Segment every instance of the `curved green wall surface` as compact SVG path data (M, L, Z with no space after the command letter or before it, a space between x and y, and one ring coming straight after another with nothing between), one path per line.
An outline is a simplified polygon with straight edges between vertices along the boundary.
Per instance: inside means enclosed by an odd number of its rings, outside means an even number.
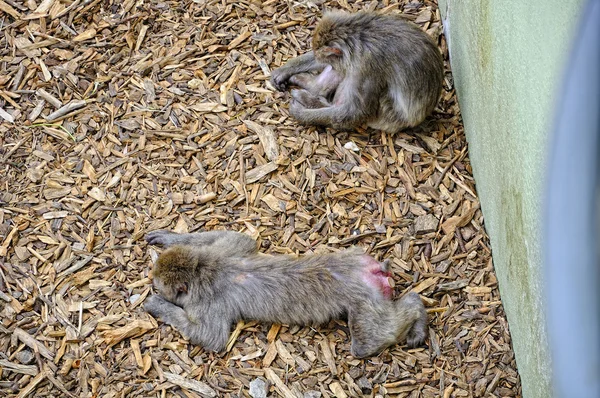
M547 341L542 285L541 221L542 199L548 139L554 119L553 113L572 39L584 0L440 0L440 6L450 50L453 75L469 144L469 150L488 234L491 240L494 262L501 293L511 332L515 354L525 397L551 398L551 365Z

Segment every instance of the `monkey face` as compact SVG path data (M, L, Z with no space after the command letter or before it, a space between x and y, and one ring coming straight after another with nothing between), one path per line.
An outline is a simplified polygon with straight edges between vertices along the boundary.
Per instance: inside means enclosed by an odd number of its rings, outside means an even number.
M156 291L165 299L175 304L181 304L185 299L187 295L190 281L191 280L198 262L190 248L182 246L173 246L161 254L155 264L153 270L153 284Z
M170 283L172 284L165 283L162 278L154 276L153 281L153 285L155 292L161 296L166 300L178 305L182 305L185 297L187 296L188 288L188 282Z

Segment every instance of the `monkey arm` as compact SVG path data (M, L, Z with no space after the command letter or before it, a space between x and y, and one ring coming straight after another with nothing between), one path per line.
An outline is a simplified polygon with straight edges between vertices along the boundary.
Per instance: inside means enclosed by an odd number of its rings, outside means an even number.
M317 84L318 82L316 76L309 73L301 73L293 75L289 78L289 82L291 85L299 87L307 91L316 96L320 95L319 91L320 91L321 87Z
M362 110L350 102L346 102L341 104L331 104L325 103L304 90L304 93L296 93L290 104L290 114L301 123L312 125L328 125L339 128L351 128L364 121L366 117L366 113Z
M272 71L271 76L271 83L280 91L286 91L288 80L294 75L305 72L320 71L324 68L324 65L320 63L316 60L312 51L309 52L290 60L283 66Z
M174 245L186 245L214 250L218 254L221 250L229 256L242 256L255 253L258 249L256 241L249 236L245 234L233 231L209 231L197 233L178 234L174 232L163 230L158 230L150 232L146 236L146 241L150 244L163 246L167 248Z
M166 300L158 295L152 295L146 301L144 305L145 310L151 314L154 318L159 318L165 323L170 325L176 329L192 343L200 345L206 349L217 352L222 351L225 347L228 339L230 326L230 319L227 315L206 313L207 312L194 311L190 320L190 314L180 307Z
M189 322L187 315L182 308L166 300L162 297L158 295L153 295L146 299L144 305L144 309L154 317L159 318L165 323L177 328L181 325Z
M226 347L229 338L231 325L234 320L230 313L230 309L217 304L210 305L201 305L197 303L187 309L188 324L180 325L180 330L189 337L190 342L200 345L206 349L217 352L223 351Z

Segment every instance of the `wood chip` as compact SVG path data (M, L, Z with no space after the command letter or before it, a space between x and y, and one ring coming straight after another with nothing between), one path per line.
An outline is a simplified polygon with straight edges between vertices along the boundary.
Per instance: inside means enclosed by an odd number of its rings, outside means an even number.
M45 371L42 371L29 382L25 387L21 389L19 393L16 397L19 398L23 398L27 396L34 391L37 386L46 378L47 374Z
M46 120L50 122L54 121L72 112L85 106L88 103L84 100L77 100L69 103L63 106L47 116Z
M329 345L329 341L326 339L321 339L319 342L319 346L321 347L321 351L322 351L325 363L327 363L332 374L335 375L338 373L336 363L333 354Z
M16 10L6 3L4 1L0 0L0 11L2 11L6 13L16 19L20 19L22 15L18 12Z
M251 170L246 173L246 182L251 184L258 181L278 168L278 165L273 162L272 162L259 166Z
M27 374L33 376L38 375L38 368L33 365L23 365L4 360L0 360L0 367L4 370L18 373Z
M278 391L280 395L286 398L296 398L296 395L290 390L276 373L270 367L265 370L265 376L274 384Z
M133 337L137 337L155 328L155 326L152 322L146 321L135 320L122 327L115 329L107 330L102 333L102 337L106 340L106 342L110 347L118 343L127 338Z
M330 390L334 393L335 397L340 398L346 398L348 397L346 393L344 391L339 382L332 382L329 386Z
M72 41L79 42L85 41L95 37L97 33L95 29L91 28L92 29L88 29L74 37Z
M250 120L245 120L244 123L252 131L257 134L264 149L266 157L273 162L279 158L279 148L276 137L272 129L268 127L262 126L257 123Z
M2 165L0 201L0 335L2 378L0 396L78 397L83 396L202 396L202 391L221 396L248 396L251 380L268 379L262 387L268 396L303 397L386 396L417 397L522 396L521 387L478 198L451 71L445 70L445 84L435 111L422 125L392 135L373 130L357 132L301 125L289 115L289 93L279 93L269 82L271 71L311 48L312 32L324 9L368 10L405 16L431 35L449 64L436 1L342 2L233 2L229 1L155 2L79 0L0 1L0 160ZM408 291L418 291L429 313L428 343L410 350L400 343L369 359L352 358L348 325L343 319L309 327L244 322L232 329L227 353L213 354L189 343L177 330L151 318L143 309L143 299L152 293L152 258L158 254L145 243L144 236L155 228L187 232L228 229L246 233L259 241L261 253L294 254L335 251L355 246L378 259L391 259L389 283L398 299Z
M164 376L169 382L174 384L182 388L189 390L194 391L198 393L203 397L217 397L217 392L207 384L196 380L191 379L175 374L168 372L163 372Z
M439 221L434 215L430 214L426 214L416 218L414 223L415 227L415 234L423 234L432 232L436 231Z
M10 123L14 123L15 120L13 116L0 107L0 118L1 118Z
M60 108L63 104L62 103L59 99L55 97L51 94L40 88L36 92L38 96L39 96L56 108Z
M190 106L190 109L203 113L214 113L223 112L227 110L227 107L222 105L219 103L210 102L207 102L203 103L198 103Z
M23 330L19 328L15 328L13 331L13 335L24 344L35 351L39 353L43 357L52 361L54 357L53 353L48 349L40 342Z

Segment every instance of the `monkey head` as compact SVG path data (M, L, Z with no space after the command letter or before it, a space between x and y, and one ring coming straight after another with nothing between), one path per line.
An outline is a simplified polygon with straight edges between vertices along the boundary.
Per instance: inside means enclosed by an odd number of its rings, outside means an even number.
M343 22L347 19L347 14L342 12L333 12L325 14L317 26L313 34L312 46L315 57L319 62L334 65L338 65L349 55L344 52L349 49L345 42L351 33L348 25Z
M192 281L198 265L198 259L189 247L179 246L173 246L161 254L155 264L153 270L153 285L156 291L165 299L177 305L182 305L190 288L190 281Z

